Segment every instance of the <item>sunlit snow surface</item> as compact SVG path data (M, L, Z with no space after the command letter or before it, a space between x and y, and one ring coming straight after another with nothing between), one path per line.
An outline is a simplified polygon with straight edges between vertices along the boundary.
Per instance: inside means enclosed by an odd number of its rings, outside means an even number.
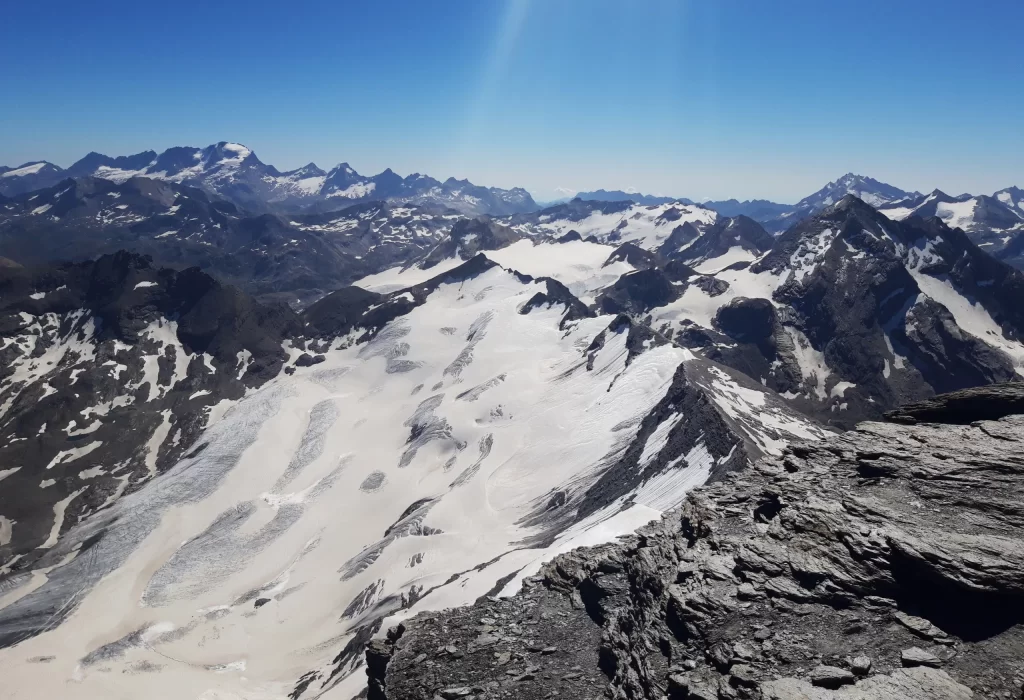
M574 230L584 238L594 236L601 242L619 244L629 242L649 250L654 250L665 241L675 228L687 222L695 224L713 224L717 218L717 212L697 205L684 205L679 202L652 206L635 204L622 211L607 213L595 210L582 220L561 219L543 215L537 224L514 226L521 232L531 235L544 234L557 237Z
M316 668L329 675L332 661L360 624L383 615L404 615L471 602L510 575L505 592L556 552L622 535L679 503L686 491L706 479L712 460L700 444L639 490L632 505L618 502L553 536L545 550L524 546L544 530L522 522L543 510L556 488L579 494L598 478L602 464L629 443L641 420L665 394L680 362L699 362L688 351L668 345L650 349L626 363L625 334L611 335L587 371L585 349L611 318L584 319L560 330L562 306L542 307L520 315L520 306L543 288L495 267L469 281L441 285L426 304L386 326L369 344L338 342L322 364L280 377L234 406L200 440L203 449L59 539L35 572L10 580L0 594L0 631L53 627L0 652L0 669L7 698L285 698L301 675ZM764 396L733 386L722 373L722 409L752 424ZM352 698L365 683L364 671L347 666L325 690L327 697ZM797 420L768 416L788 435L815 435ZM593 266L605 251L594 251L580 263ZM771 450L775 437L754 438ZM646 447L659 451L660 433ZM518 251L504 253L511 264Z

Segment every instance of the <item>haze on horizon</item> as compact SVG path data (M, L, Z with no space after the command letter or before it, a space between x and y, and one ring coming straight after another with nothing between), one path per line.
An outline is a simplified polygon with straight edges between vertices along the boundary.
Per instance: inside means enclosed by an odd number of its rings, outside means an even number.
M96 5L60 2L37 6L22 3L7 9L0 39L10 62L0 85L0 165L44 159L65 167L92 150L114 155L230 140L247 144L264 161L286 171L312 161L326 169L344 160L367 175L389 167L403 175L418 172L503 187L524 186L541 202L592 189L620 189L701 199L756 198L793 202L851 170L910 190L985 193L1024 182L1024 90L1020 90L1024 3L993 0L981 12L958 2L868 0L851 7L805 0L778 3L592 0L417 3L405 0L363 4L182 3L169 6L112 1Z

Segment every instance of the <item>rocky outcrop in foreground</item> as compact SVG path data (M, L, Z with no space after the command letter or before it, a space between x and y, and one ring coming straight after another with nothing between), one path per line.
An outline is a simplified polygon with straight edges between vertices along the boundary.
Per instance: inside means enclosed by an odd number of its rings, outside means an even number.
M513 599L484 598L471 607L420 615L368 646L369 697L396 700L446 698L623 698L809 700L946 700L974 698L1022 698L1024 681L1024 415L965 424L962 410L944 414L937 401L922 424L867 423L825 442L792 446L784 455L691 493L679 511L615 544L575 551L550 562Z

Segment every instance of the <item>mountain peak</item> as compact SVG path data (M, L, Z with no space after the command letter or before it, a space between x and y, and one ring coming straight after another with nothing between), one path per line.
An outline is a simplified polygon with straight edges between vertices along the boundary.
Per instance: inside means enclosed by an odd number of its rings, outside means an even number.
M832 205L831 210L836 212L860 209L868 210L872 208L858 197L852 193L846 193L839 201Z

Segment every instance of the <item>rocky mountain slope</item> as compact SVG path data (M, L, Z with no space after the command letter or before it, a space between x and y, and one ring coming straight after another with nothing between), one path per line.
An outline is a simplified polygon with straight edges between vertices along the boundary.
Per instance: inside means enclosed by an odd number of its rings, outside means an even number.
M615 285L633 298L620 300L635 318L710 359L732 366L779 392L801 410L846 428L903 402L975 384L1009 380L1019 375L1024 352L1022 320L1015 309L1024 281L1020 272L988 256L964 235L935 219L892 222L851 196L777 238L764 254L730 248L733 253L702 261L684 280L676 270L646 271L644 285L624 286L632 272ZM740 252L755 262L734 261Z
M578 192L574 197L585 201L599 201L603 202L628 201L644 205L659 205L677 202L681 204L695 204L692 200L659 195L644 194L637 192L628 192L621 190L611 190L597 189L599 190Z
M500 215L533 210L537 208L528 192L521 188L505 189L483 187L452 178L442 182L421 174L413 174L403 178L389 169L370 177L358 174L345 162L326 172L312 163L295 170L283 172L262 162L250 148L237 143L221 142L204 148L174 147L160 153L148 151L128 156L112 157L92 152L65 170L46 162L26 164L18 168L0 168L0 195L10 196L54 185L67 178L94 177L120 182L140 176L197 187L251 211L287 213L335 210L366 201L379 201L453 208L469 215L489 214Z
M1014 199L1016 188L1009 188L993 196L979 196L963 195L952 197L938 190L926 196L920 196L892 203L881 208L880 212L893 219L902 220L914 215L921 218L938 217L952 228L959 228L966 232L973 241L993 256L1019 266L1018 254L1013 251L1021 247L1017 240L1024 231L1024 208L1019 207L1019 199Z
M260 297L305 303L369 273L412 260L433 249L460 216L452 210L372 202L329 213L289 216L255 215L201 189L150 178L133 177L120 183L93 177L62 181L53 187L18 196L0 204L0 254L28 266L64 260L84 260L126 249L152 256L158 265L181 267L197 266Z
M33 269L16 266L0 266L0 524L0 573L29 569L53 549L68 528L137 489L171 467L190 451L204 427L222 414L226 406L277 375L288 357L281 342L302 329L300 319L285 306L261 306L235 288L226 287L194 268L180 272L152 267L149 260L135 254L120 253L85 263Z
M930 422L911 426L871 423L821 442L791 445L782 455L690 493L681 509L615 544L573 551L544 566L513 599L482 598L470 607L422 614L397 625L367 648L368 698L621 698L808 700L956 700L1021 697L1024 692L1024 557L1024 460L1024 416L1016 415L1024 395L1020 384L973 392L991 408L980 422L933 405L925 415Z

